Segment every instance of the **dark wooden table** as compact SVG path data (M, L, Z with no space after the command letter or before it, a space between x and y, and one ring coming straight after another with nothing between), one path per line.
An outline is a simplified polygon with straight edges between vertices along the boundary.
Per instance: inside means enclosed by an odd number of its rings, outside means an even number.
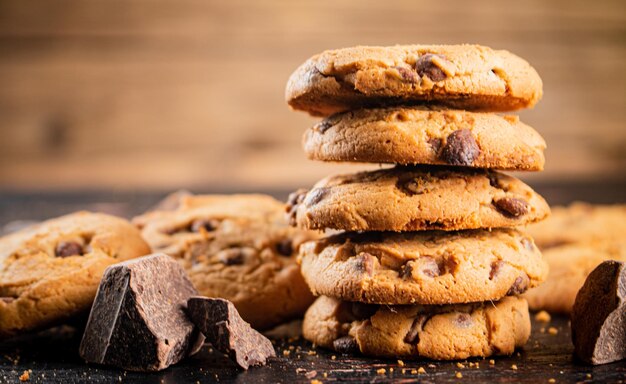
M509 382L548 383L551 378L558 382L626 382L626 361L593 367L578 363L573 359L568 318L555 315L550 324L533 322L533 333L527 345L513 356L495 358L495 364L491 365L488 359L474 359L458 362L404 361L404 367L396 361L349 356L344 356L320 349L301 339L275 342L278 356L265 367L241 371L219 353L213 352L208 345L199 353L162 372L150 374L127 372L112 368L83 364L77 352L82 332L68 327L53 330L0 344L0 383L19 382L19 375L30 369L30 383L111 383L115 382L144 383L194 383L198 382L275 383L311 382L314 378L325 383L342 381L351 382ZM15 219L37 220L81 209L103 211L125 216L131 216L148 208L162 197L162 193L93 192L73 193L5 193L0 193L0 228L15 226ZM584 200L599 203L626 202L626 182L616 181L608 184L580 183L535 185L535 189L544 195L551 204L564 204L574 200ZM287 191L273 191L274 196L285 198ZM547 331L549 327L555 327L559 333L553 334ZM421 366L427 373L415 373ZM455 377L460 371L462 378Z

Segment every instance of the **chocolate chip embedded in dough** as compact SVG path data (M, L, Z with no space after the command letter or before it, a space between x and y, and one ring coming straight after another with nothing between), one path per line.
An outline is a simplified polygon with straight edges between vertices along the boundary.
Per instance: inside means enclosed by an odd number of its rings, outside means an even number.
M602 262L591 272L576 297L571 316L572 341L575 347L575 354L580 360L594 365L610 363L616 361L626 359L626 263L613 260Z
M307 206L311 206L316 204L323 200L326 197L330 190L328 187L320 187L322 188L318 188L314 189L308 193L305 199Z
M292 255L294 250L293 243L292 239L288 238L286 238L276 243L276 250L278 254L282 256L289 257Z
M427 141L430 146L435 154L439 154L442 144L442 140L439 138L429 138Z
M411 344L419 344L419 334L422 330L425 323L428 318L424 315L420 315L418 314L412 323L411 327L407 333L404 338L404 342Z
M350 309L352 315L354 316L355 320L364 320L373 316L378 310L379 306L375 304L368 304L357 302L352 302Z
M65 257L76 256L80 256L84 254L84 249L81 243L70 241L63 241L56 245L55 252L55 256L64 258Z
M192 222L190 226L190 230L193 232L199 232L202 230L209 232L214 231L219 225L219 221L215 220L207 219L197 219Z
M527 214L529 210L529 206L527 202L521 199L512 197L506 197L497 200L493 200L493 204L500 213L505 216L511 218L519 218Z
M260 365L265 365L268 359L277 356L270 340L255 330L246 322L240 316L232 302L224 299L196 296L189 298L187 305L187 312L193 323L197 326L214 348L227 355L242 368L247 369L251 366Z
M352 354L356 353L360 351L357 341L353 337L349 336L345 336L337 339L333 341L333 349L340 353L347 354Z
M507 292L507 295L518 295L524 293L528 288L529 283L529 279L528 276L524 277L522 276L518 276L513 283Z
M396 183L396 188L403 192L405 194L409 196L419 195L428 192L428 190L425 184L425 181L419 178L405 178L399 177Z
M489 275L489 280L492 280L498 276L500 272L504 265L504 262L500 260L491 263L491 267Z
M315 125L314 128L316 130L322 134L323 134L334 125L328 120L323 120Z
M372 276L374 272L375 268L375 263L377 259L376 257L368 253L364 252L356 256L356 262L357 270L370 276Z
M469 328L473 323L472 319L470 314L465 313L461 313L457 315L458 316L454 319L454 323L457 327L462 328Z
M440 153L441 160L451 165L462 166L471 166L480 153L480 148L471 133L470 129L463 129L452 132L446 139L446 142Z
M419 57L415 64L415 68L420 77L426 76L427 77L434 82L438 82L443 80L447 78L446 73L432 60L435 58L445 60L444 56L436 54L432 54L428 53L423 55Z
M398 66L394 66L393 69L394 69L399 73L402 80L403 81L409 83L415 83L419 82L419 78L417 74L414 70L404 67Z

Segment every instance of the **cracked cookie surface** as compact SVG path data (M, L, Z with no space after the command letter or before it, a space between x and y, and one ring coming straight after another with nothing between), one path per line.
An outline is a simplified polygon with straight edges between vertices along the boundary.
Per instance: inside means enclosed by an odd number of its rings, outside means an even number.
M256 329L265 329L302 315L314 298L303 279L296 261L296 257L301 243L318 237L318 233L290 228L284 217L285 206L271 197L263 195L182 195L177 204L170 204L174 210L157 210L135 218L134 223L142 228L142 233L155 252L163 252L177 259L186 270L193 284L200 294L209 297L220 297L232 301L243 318Z
M450 304L497 300L505 296L520 294L544 281L548 272L547 265L530 237L517 229L496 229L453 232L434 231L403 233L344 233L302 244L300 258L303 276L314 294L335 297L343 300L377 304Z
M342 353L359 353L368 356L407 358L428 358L442 360L465 359L471 357L485 357L495 355L511 355L517 347L524 346L530 335L530 321L527 303L524 299L517 297L507 297L498 302L490 302L461 305L439 306L382 306L348 302L322 296L310 307L305 316L303 324L303 337L319 346L332 349Z
M501 169L538 171L543 169L545 141L534 129L520 122L518 116L502 116L494 114L470 112L460 110L432 109L425 107L392 107L350 111L334 115L318 123L306 131L303 140L304 151L310 159L328 161L343 161L385 163L453 165Z
M512 227L541 220L549 214L550 210L545 200L520 180L494 171L469 168L430 166L398 167L354 174L331 176L318 182L310 191L300 190L290 196L287 209L291 224L308 229L336 229L350 231L415 231L432 229L443 230Z
M84 212L78 212L40 223L0 238L0 339L58 324L87 313L94 299L103 272L109 265L148 254L150 250L137 229L126 220L104 214Z
M476 45L400 45L387 47L362 46L326 51L312 57L303 64L291 75L286 88L286 100L292 108L305 111L315 116L328 116L334 113L365 107L405 104L438 104L460 109L488 111L511 111L534 106L542 96L542 81L536 71L524 60L509 52Z

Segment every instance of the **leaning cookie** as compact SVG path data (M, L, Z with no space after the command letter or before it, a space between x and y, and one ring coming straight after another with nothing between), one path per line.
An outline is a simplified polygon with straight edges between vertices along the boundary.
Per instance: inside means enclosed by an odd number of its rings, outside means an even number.
M259 195L202 195L198 196L183 196L176 209L168 211L154 211L133 219L142 229L142 233L155 252L163 252L177 259L185 269L195 287L201 295L224 298L232 301L244 320L257 329L265 329L302 315L314 299L303 279L296 261L296 257L301 243L319 237L316 233L290 228L284 218L284 205L269 196Z
M362 46L326 51L310 58L291 75L286 88L286 100L292 108L305 111L316 116L328 116L334 113L366 107L403 104L434 103L460 109L490 111L502 111L515 110L534 106L542 96L542 82L536 71L524 60L509 52L476 45L398 45L387 47L374 47Z
M516 295L540 284L548 274L547 265L530 237L515 229L496 229L453 232L428 231L424 232L396 233L369 232L363 233L345 233L306 243L301 248L301 262L304 278L315 295L325 295L345 300L379 304L447 304L497 300L509 295Z
M545 200L520 180L494 171L469 168L451 168L432 166L399 167L355 174L332 176L319 181L310 191L300 190L289 196L288 213L291 224L308 229L336 229L350 231L415 231L432 229L443 230L512 227L541 220L549 214L550 210Z
M526 300L516 297L507 297L498 302L490 302L462 305L440 306L381 306L347 302L322 296L310 307L305 316L303 326L303 336L308 340L320 346L344 353L361 353L368 356L406 358L428 358L442 360L465 359L471 357L485 357L495 355L509 355L527 342L530 334L530 320Z
M148 254L150 250L137 229L124 219L97 213L79 212L43 222L0 239L0 339L58 324L88 312L93 301L103 272L109 265Z
M459 110L433 109L425 107L396 107L356 110L334 115L320 122L305 132L303 140L304 151L310 159L328 161L346 161L384 163L453 165L483 168L538 171L543 170L545 141L534 129L520 122L518 116L503 116L485 113L475 113Z

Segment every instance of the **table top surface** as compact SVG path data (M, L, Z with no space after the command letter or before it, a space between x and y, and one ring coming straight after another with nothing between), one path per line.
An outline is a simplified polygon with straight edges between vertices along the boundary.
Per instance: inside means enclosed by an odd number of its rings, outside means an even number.
M472 359L458 362L404 361L404 366L395 360L376 359L357 356L344 356L318 348L303 340L276 342L277 358L271 360L267 366L242 371L222 355L205 346L200 352L178 364L158 373L137 373L83 363L77 353L82 332L68 327L59 328L19 339L0 343L0 383L18 382L23 372L30 370L30 383L109 383L113 382L156 383L236 382L273 383L309 382L314 379L324 382L461 382L520 382L547 383L551 378L558 382L626 382L626 361L594 367L581 364L573 358L569 322L565 316L554 316L549 324L534 322L532 334L528 344L512 356L494 358L495 364L490 364L488 359ZM69 194L41 194L0 193L0 228L11 226L16 219L37 220L79 209L103 211L128 217L141 212L156 202L163 195L159 193L112 193L90 192ZM585 200L595 202L625 202L624 191L621 184L611 188L596 188L592 186L545 186L538 188L550 202L565 203L575 200ZM421 367L425 369L427 373L411 373ZM285 191L272 194L284 198ZM557 333L546 331L553 326ZM456 377L458 371L462 378Z

